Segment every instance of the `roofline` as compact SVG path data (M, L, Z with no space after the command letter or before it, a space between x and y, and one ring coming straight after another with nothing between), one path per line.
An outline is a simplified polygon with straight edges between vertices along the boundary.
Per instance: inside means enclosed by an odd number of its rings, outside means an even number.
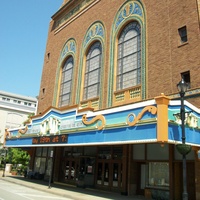
M53 19L58 15L59 15L60 12L64 10L65 10L66 7L70 5L70 4L74 2L74 0L69 0L64 6L60 6L62 7L53 15L52 16L51 18Z
M36 97L32 97L18 94L7 92L0 90L0 95L6 95L4 96L12 97L13 99L13 97L26 100L37 102L38 100L38 98Z

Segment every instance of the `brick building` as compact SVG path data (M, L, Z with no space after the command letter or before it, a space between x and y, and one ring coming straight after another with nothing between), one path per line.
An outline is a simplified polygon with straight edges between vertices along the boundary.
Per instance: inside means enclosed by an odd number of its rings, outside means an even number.
M200 47L200 0L153 1L145 0L117 0L65 0L59 10L53 15L50 23L38 103L38 115L34 116L27 132L19 136L18 130L6 132L6 147L13 147L17 146L26 147L31 147L30 154L32 155L31 166L32 170L42 175L46 180L51 172L51 156L53 156L53 180L85 187L92 187L119 192L127 195L140 194L150 197L168 199L181 199L182 189L182 158L175 145L181 143L180 110L180 99L176 84L182 79L190 85L185 95L186 125L186 143L193 148L187 156L187 188L189 199L200 199L200 163L198 157L198 152L200 145L200 105L199 101L200 89L199 72L200 61L199 57Z

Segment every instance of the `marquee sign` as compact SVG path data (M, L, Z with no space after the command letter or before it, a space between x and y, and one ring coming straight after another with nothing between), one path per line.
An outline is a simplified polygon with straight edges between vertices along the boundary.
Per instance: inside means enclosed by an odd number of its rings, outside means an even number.
M68 136L66 135L56 135L54 136L49 136L37 137L33 137L32 140L32 144L56 144L67 143L68 139Z
M9 147L19 147L44 146L87 145L109 144L140 143L151 143L155 142L162 143L177 143L181 142L180 110L180 101L173 101L163 95L156 97L152 100L132 104L98 111L87 109L80 110L76 107L63 111L55 108L52 108L47 112L42 115L39 115L32 118L32 122L26 127L21 127L14 129L6 129L4 146ZM200 146L200 110L189 103L185 101L186 116L185 125L186 143L193 144L196 146Z

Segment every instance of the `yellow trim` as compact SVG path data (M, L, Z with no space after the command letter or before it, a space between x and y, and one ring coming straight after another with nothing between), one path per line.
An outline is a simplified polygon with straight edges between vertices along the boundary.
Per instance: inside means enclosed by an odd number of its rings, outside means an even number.
M143 109L140 113L139 113L137 117L136 116L134 113L129 114L127 118L127 124L130 126L135 126L147 111L150 112L150 113L155 115L157 111L157 108L154 106L148 106L144 108ZM129 117L132 115L134 116L134 120L133 121L129 121Z
M62 71L64 66L65 60L64 60L60 66L59 69L59 75L58 82L58 86L57 90L58 90L56 101L56 105L58 108L60 93L61 87L62 75Z
M82 117L82 122L86 125L90 125L96 123L100 120L101 121L101 125L97 124L97 126L98 130L102 130L105 126L106 122L105 117L102 115L98 115L89 121L87 121L87 116L85 113Z
M160 142L167 142L168 140L168 107L170 99L167 97L162 93L161 96L155 97L155 98L157 105L157 141Z

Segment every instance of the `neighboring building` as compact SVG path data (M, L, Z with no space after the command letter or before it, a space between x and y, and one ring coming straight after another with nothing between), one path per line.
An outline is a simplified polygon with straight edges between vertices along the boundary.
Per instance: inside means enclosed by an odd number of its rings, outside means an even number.
M86 187L90 187L117 192L127 195L138 195L153 196L158 199L181 199L182 189L182 156L178 153L176 144L182 143L182 135L180 123L180 98L177 88L177 84L182 78L188 83L190 88L185 95L185 107L187 114L185 127L186 133L186 144L191 145L192 149L187 156L187 187L190 200L200 199L200 161L197 154L200 147L200 81L199 77L200 69L200 0L162 0L158 1L146 0L77 0L64 0L62 6L52 17L50 24L38 103L37 115L32 118L32 122L25 127L6 131L5 147L31 147L29 151L31 158L30 168L44 179L48 179L51 172L51 159L53 155L53 181L61 182Z
M5 129L11 129L21 127L25 121L27 121L29 115L33 113L35 114L37 109L37 98L29 97L11 93L3 91L0 91L0 144L2 145L4 141L4 137Z

